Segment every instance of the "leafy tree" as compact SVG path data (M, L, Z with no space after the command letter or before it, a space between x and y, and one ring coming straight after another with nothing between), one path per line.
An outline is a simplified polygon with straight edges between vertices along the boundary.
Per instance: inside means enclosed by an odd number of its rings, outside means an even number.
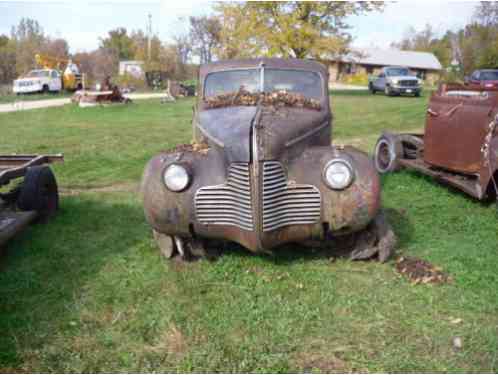
M4 35L0 35L0 83L3 84L11 83L16 77L16 53L15 42L8 37Z
M222 57L229 58L240 56L254 56L261 55L303 58L309 57L321 58L336 54L346 53L352 36L348 33L349 26L346 22L346 17L383 9L383 3L366 1L360 2L310 2L287 1L283 2L230 2L218 4L215 9L219 12L221 25L221 45L219 53Z
M127 33L127 29L121 27L108 32L108 36L105 38L100 38L100 47L107 50L114 55L117 59L122 60L128 60L133 58L134 54L134 50L133 41L131 37Z
M13 26L11 30L11 39L15 45L16 53L16 71L18 75L24 74L35 66L35 54L39 52L46 40L43 30L37 21L29 18L23 18L17 26Z
M41 47L41 52L47 55L56 58L68 59L69 55L69 47L68 43L65 39L59 38L55 39L47 38Z
M163 47L161 41L156 35L152 36L150 46L150 61L149 58L149 47L148 38L142 30L134 31L131 35L133 50L133 58L136 60L144 61L145 65L144 67L146 71L151 70L160 70L160 59L161 51Z
M441 63L444 68L449 65L453 57L452 38L452 33L448 32L443 38L438 38L436 34L433 30L430 24L426 24L425 28L418 33L413 27L410 27L405 31L403 39L397 43L392 43L392 47L398 48L402 50L429 52L433 53Z

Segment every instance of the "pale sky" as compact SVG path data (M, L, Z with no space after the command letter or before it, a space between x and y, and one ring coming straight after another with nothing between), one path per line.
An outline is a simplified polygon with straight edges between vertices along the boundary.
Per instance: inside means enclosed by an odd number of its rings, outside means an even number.
M47 35L54 37L64 37L69 43L72 52L89 51L98 47L99 37L104 37L108 31L117 27L125 27L129 30L145 29L149 12L152 16L153 31L163 40L170 40L174 36L187 31L187 24L178 20L182 17L206 15L212 11L210 1L182 0L60 0L0 0L0 34L9 34L12 25L16 25L23 16L38 20ZM442 34L448 29L456 30L466 24L470 19L477 2L462 1L458 2L434 1L401 1L394 3L388 3L383 13L370 13L366 15L351 17L348 21L352 27L350 31L354 38L353 46L362 47L371 47L388 48L391 42L400 40L409 26L413 26L417 30L421 30L429 22L435 31Z

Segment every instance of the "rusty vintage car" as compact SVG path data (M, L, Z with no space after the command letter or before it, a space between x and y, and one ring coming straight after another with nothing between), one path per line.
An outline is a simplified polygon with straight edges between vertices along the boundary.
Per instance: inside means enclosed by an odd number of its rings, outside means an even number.
M286 243L311 244L325 244L332 249L350 233L356 233L350 255L354 259L372 258L387 259L394 245L394 236L380 210L380 187L379 178L371 160L366 154L352 147L331 146L332 116L329 100L327 68L318 62L293 59L261 59L223 61L201 66L199 76L199 94L194 111L193 124L194 144L182 145L153 157L145 168L141 187L146 218L163 255L168 258L178 254L185 258L202 253L211 238L234 241L254 252L270 252L273 248Z
M7 241L25 228L32 222L36 220L44 221L54 215L57 211L59 202L58 189L55 177L47 163L63 162L63 154L56 155L0 155L0 250ZM19 183L13 185L14 181Z
M432 95L428 104L424 134L393 134L386 132L378 139L374 152L375 166L380 173L394 172L402 167L418 171L457 188L479 200L494 196L496 197L498 173L498 89L474 85L443 84Z

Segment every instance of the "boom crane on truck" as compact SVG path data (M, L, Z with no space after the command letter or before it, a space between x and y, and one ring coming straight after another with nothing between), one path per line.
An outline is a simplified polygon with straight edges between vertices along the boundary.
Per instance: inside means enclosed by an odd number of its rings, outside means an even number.
M85 75L81 73L79 68L77 64L70 59L57 58L41 54L36 54L35 57L36 63L44 69L54 69L59 71L62 77L62 83L65 90L71 91L80 90L84 88Z

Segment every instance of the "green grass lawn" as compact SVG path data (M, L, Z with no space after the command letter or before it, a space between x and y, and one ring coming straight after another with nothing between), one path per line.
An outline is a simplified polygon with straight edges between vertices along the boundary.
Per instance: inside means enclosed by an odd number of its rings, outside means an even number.
M393 263L330 261L330 255L289 247L272 256L252 255L234 244L226 244L219 259L188 264L163 262L154 244L135 190L146 161L158 151L191 140L191 99L160 105L158 100L140 101L128 106L82 109L72 106L0 115L2 134L2 152L64 152L66 162L54 167L63 192L60 214L47 225L35 225L10 243L0 261L0 372L14 371L49 372L350 372L498 372L498 219L494 204L480 203L415 173L405 172L383 177L383 203L399 238L398 253L421 257L444 269L455 281L442 285L413 285L394 271ZM332 97L336 141L355 144L369 152L382 129L413 131L423 128L427 98L390 98L358 92L336 92ZM460 337L464 346L459 350L453 349L452 338Z

